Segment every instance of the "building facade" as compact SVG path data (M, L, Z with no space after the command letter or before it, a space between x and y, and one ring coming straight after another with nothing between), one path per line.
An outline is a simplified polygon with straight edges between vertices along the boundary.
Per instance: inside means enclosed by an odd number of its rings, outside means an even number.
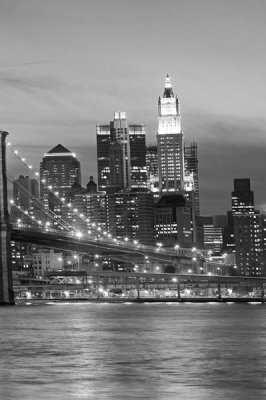
M96 125L98 172L98 186L100 191L105 191L109 188L119 189L126 188L147 188L146 158L145 150L146 142L146 135L145 126L140 124L128 124L127 117L125 112L115 112L113 121L108 125Z
M250 188L250 179L247 178L243 179L234 179L234 190L232 193L232 202L233 236L235 249L236 263L239 274L246 276L258 276L264 274L264 262L263 239L263 218L259 211L255 210L254 201L254 195Z
M173 91L171 82L168 73L167 75L163 95L159 97L158 104L158 129L157 136L158 158L159 186L160 192L167 192L165 193L181 191L184 189L184 150L183 133L181 129L181 117L179 100Z
M159 186L158 200L155 209L155 220L156 238L166 246L174 246L177 244L182 247L191 247L195 240L195 193L193 173L189 171L185 175L184 146L183 133L181 129L181 122L180 105L179 100L174 93L170 79L167 73L163 95L159 97L158 104L158 121L157 144Z
M184 162L185 180L186 183L186 177L191 177L191 179L193 183L194 199L195 209L195 215L198 216L200 215L200 210L199 187L199 182L198 161L197 144L193 142L189 145L185 144L184 149Z
M40 180L41 178L40 191L41 199L46 209L50 209L57 215L62 216L62 202L53 194L55 193L62 198L65 198L67 191L69 191L74 182L81 183L81 177L80 164L75 155L63 146L59 144L45 154L41 163L40 164Z

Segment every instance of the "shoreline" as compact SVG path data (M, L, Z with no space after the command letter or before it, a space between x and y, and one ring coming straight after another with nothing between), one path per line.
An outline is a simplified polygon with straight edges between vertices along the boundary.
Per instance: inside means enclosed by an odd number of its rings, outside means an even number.
M259 303L264 304L265 300L260 297L246 298L220 298L180 298L182 299L174 298L142 298L138 299L136 298L132 299L124 298L85 298L81 297L79 298L55 299L21 299L15 300L15 305L33 304L37 304L70 303L75 303L79 302L88 303L107 303L112 304L135 303L139 304L148 303Z

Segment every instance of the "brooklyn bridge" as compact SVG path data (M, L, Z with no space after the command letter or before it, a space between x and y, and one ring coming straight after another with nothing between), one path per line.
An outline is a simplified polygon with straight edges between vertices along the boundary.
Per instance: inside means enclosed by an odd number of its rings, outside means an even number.
M8 133L1 130L0 189L0 233L1 237L0 248L1 255L0 264L0 304L15 304L11 257L11 242L31 243L46 248L52 248L71 253L87 255L98 254L102 257L122 261L128 264L127 272L97 270L88 274L84 271L68 272L60 271L48 273L46 280L39 281L33 280L26 291L42 292L42 297L49 291L63 291L66 297L70 289L78 290L83 289L81 296L93 285L97 300L107 287L113 287L113 293L120 293L121 288L130 287L132 294L135 289L137 301L142 295L153 298L155 294L155 288L162 287L167 288L170 297L175 297L177 301L181 301L182 295L189 294L191 288L199 288L198 292L207 293L210 288L216 299L221 300L226 287L230 289L227 293L232 293L231 287L244 285L248 288L247 293L254 293L253 298L264 301L264 286L266 278L252 278L232 276L232 266L222 262L209 261L205 250L193 248L181 248L177 246L173 248L165 248L158 244L154 246L144 245L135 240L123 239L114 237L100 227L92 224L89 231L82 230L72 225L67 221L61 220L50 210L43 208L44 218L37 217L17 205L13 199L9 199L8 182L14 183L14 179L8 175L6 159L8 143L6 143ZM11 224L9 211L11 206L17 208L17 211L28 218L19 220ZM159 271L139 271L133 266L147 263L156 264ZM22 164L28 168L30 173L38 178L38 173L33 171L18 154L15 149L14 153ZM172 266L171 273L161 273L161 266ZM84 216L73 210L77 217L87 223L89 222ZM53 220L57 221L58 228L54 228ZM56 191L54 195L58 197Z

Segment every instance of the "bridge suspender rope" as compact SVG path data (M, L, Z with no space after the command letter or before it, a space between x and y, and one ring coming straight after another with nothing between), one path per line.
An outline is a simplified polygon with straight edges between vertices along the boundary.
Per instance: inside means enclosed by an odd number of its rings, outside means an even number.
M6 160L6 145L5 140L8 133L0 130L1 149L0 147L0 305L14 305L14 297L12 285L11 251L11 247L10 240L11 231L9 221L7 190Z

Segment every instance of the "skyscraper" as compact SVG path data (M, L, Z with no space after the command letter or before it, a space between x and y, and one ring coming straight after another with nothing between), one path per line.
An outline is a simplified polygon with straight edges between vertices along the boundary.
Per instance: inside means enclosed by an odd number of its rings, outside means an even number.
M198 216L200 215L200 210L199 189L199 184L198 163L197 148L197 144L193 142L189 145L185 144L184 149L184 168L186 177L187 177L191 176L193 183L194 196L195 210L195 215Z
M263 249L263 218L259 211L255 210L254 203L254 196L253 191L250 190L250 179L244 178L246 179L234 179L234 190L232 193L232 206L233 228L234 240L235 244L236 264L241 275L250 276L257 276L262 274L263 270L263 262L264 258Z
M40 164L40 173L41 183L40 190L41 198L44 203L45 207L50 209L55 212L60 214L61 210L61 204L49 189L49 186L52 187L54 192L58 192L63 198L76 180L79 184L81 180L80 163L76 158L75 154L70 151L60 144L59 144L45 154L41 163Z
M142 243L151 244L154 242L153 221L153 196L147 190L146 153L146 134L144 125L138 124L128 124L125 112L115 112L114 119L109 125L97 125L96 129L97 139L98 173L98 180L99 190L106 192L106 220L108 232L119 238L137 239Z
M180 103L173 91L171 81L167 73L163 95L159 97L158 106L158 121L157 144L159 183L159 196L157 204L155 208L155 220L156 236L166 246L174 246L177 244L183 247L190 247L195 240L195 222L194 179L190 171L185 184L184 163L184 148L183 133L181 129L181 124Z
M246 213L254 213L254 196L253 191L250 190L250 179L246 178L241 178L243 179L234 179L234 190L232 193L232 214L234 215Z
M125 112L115 112L114 116L114 120L110 122L110 136L111 144L115 145L115 144L119 145L121 154L118 158L119 162L120 172L122 187L126 188L131 188L131 165L130 148L130 144L128 124ZM110 173L112 176L113 172L112 167L115 166L115 172L113 173L117 175L117 166L110 163ZM115 152L118 153L118 148Z
M157 145L155 144L151 144L146 147L146 158L147 178L147 188L153 192L157 192L159 191L159 187L158 166L158 162Z
M113 187L118 185L122 188L147 188L147 183L146 168L145 149L146 133L144 125L136 124L128 124L125 112L115 112L113 121L108 125L96 125L97 147L98 173L98 185L100 191L106 191L107 187Z
M159 181L159 188L161 192L173 192L182 191L184 187L184 152L183 133L181 129L181 123L180 106L178 98L174 94L168 73L167 75L163 95L159 97L158 104L158 130L157 135L158 157Z
M38 180L30 178L31 177L27 176L20 175L18 179L14 181L13 190L13 195L15 203L25 210L28 210L33 207L33 198L39 198L39 187Z

